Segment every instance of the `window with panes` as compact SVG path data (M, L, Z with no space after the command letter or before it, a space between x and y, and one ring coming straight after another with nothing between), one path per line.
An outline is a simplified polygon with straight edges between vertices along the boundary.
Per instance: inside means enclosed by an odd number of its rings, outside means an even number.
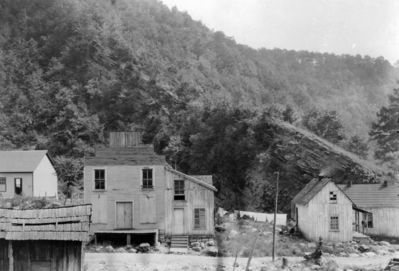
M95 191L96 190L105 190L105 170L103 169L95 169L94 174Z
M0 192L6 192L6 177L0 177Z
M184 180L175 180L174 183L174 200L185 200L185 184Z
M153 170L150 168L144 168L142 171L142 188L148 189L149 188L153 188Z
M331 216L330 219L330 230L334 231L338 231L339 229L339 220L338 216Z
M195 208L194 211L194 229L204 229L206 228L205 217L205 208Z

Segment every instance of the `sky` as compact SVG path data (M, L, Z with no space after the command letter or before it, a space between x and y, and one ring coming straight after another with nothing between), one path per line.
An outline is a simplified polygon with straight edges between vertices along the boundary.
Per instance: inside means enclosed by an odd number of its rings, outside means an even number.
M198 20L214 31L222 31L228 36L232 37L239 43L248 45L254 48L275 48L334 53L338 54L367 55L374 57L382 56L393 64L399 60L399 0L160 0L169 7L176 6L178 10L187 12L193 19Z

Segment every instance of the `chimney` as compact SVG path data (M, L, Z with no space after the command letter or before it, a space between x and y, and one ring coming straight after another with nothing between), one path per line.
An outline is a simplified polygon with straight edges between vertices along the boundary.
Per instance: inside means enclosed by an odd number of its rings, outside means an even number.
M347 183L347 187L351 187L352 185L352 180L348 180Z
M142 140L142 136L143 132L135 131L132 131L128 132L110 132L109 142L109 146L115 148L129 148L138 146L143 145Z

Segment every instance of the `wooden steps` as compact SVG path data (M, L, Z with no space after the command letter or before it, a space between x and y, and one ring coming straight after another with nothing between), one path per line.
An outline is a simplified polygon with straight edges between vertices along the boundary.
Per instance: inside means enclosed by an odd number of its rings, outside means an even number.
M188 245L189 239L187 235L173 235L171 239L171 252L183 252L183 253L188 251Z

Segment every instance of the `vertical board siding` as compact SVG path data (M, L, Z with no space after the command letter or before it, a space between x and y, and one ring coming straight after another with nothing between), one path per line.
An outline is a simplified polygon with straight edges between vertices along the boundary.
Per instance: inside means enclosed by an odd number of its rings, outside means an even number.
M32 271L39 270L62 271L81 271L82 255L81 242L61 241L13 241L14 271Z
M137 146L142 144L142 132L111 132L110 135L110 147L122 147L120 148L132 147Z
M352 225L353 219L352 202L332 183L328 183L306 206L296 205L298 209L298 227L305 237L310 240L317 240L320 236L325 240L336 242L351 241L353 237ZM330 231L330 216L339 216L339 231ZM337 203L331 204L329 201L329 191L333 191L337 193Z
M363 208L373 214L373 228L369 228L365 229L365 234L376 235L380 235L394 237L399 237L399 205L398 208Z
M165 234L170 235L175 233L173 227L173 212L175 208L184 208L184 234L189 235L214 235L214 192L200 185L187 180L185 180L185 202L178 201L174 201L174 180L181 180L182 178L170 172L166 172L166 184L167 188L165 192L165 196L166 202L165 206L166 222ZM205 214L206 224L204 229L194 229L194 208L205 208Z
M7 271L8 269L8 241L0 239L0 270L2 270Z

